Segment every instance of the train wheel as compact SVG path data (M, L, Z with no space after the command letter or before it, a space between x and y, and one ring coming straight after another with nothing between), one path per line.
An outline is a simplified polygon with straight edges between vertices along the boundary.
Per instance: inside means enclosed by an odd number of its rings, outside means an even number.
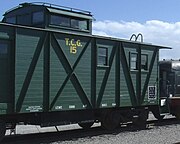
M4 138L6 131L6 125L4 121L0 121L0 141Z
M160 117L158 117L158 121L162 121L164 119L165 115L160 115Z
M160 115L160 113L158 112L153 112L154 117L159 121L162 121L165 116L166 115Z
M180 119L180 114L176 114L175 116L179 121Z
M180 120L180 111L179 111L175 113L175 117L179 120Z
M142 111L141 110L140 114L139 114L135 117L133 119L133 124L138 128L142 129L146 128L146 126L147 122L146 122L148 117L148 113L150 113L146 110Z
M107 111L107 112L103 114L101 123L102 127L106 129L107 130L113 130L117 128L119 125L120 127L120 117L117 112L118 111Z
M177 118L176 119L180 120L180 106L175 106L177 107L171 107L172 115L173 115Z
M83 123L78 123L79 126L84 129L88 129L92 127L91 126L95 123L93 122L81 122Z

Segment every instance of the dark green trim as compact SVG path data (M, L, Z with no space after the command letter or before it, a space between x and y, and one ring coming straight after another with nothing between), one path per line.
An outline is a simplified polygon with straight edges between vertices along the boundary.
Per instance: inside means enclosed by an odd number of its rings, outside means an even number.
M152 71L154 64L157 54L157 53L159 49L157 48L155 48L153 54L149 68L149 73L147 75L143 89L141 98L141 102L140 100L141 104L142 104L145 97L146 92L148 87L148 85Z
M121 42L121 62L124 74L126 80L129 93L132 105L135 106L137 105L137 100L134 89L132 79L131 80L130 68L128 66L128 62L126 58L125 50L124 49L123 42Z
M138 65L137 63L137 68L138 72L136 74L136 90L137 102L138 106L140 104L141 94L141 45L139 45L137 49L138 57L137 61Z
M95 107L96 109L96 72L97 58L97 50L96 39L94 38L92 42L91 49L91 103L94 109Z
M102 99L106 86L107 82L110 72L112 65L115 55L117 47L117 43L115 43L115 45L113 47L109 60L109 67L107 67L107 69L105 73L105 75L102 82L100 90L98 95L97 102L97 107L99 107L101 103Z
M118 43L118 46L116 50L116 58L115 73L115 97L116 107L119 107L120 105L120 43Z
M50 84L49 86L50 82L50 33L48 33L47 38L44 45L44 58L43 73L43 111L46 112L49 110L49 105L50 89Z
M11 60L10 58L11 62L11 71L10 69L11 73L11 91L10 89L11 93L11 101L9 105L10 105L9 113L10 111L10 113L14 113L15 111L15 60L16 62L15 57L15 53L16 49L15 51L16 41L16 29L14 29L14 39L11 41L10 48L11 46L10 50Z
M68 80L69 79L70 79L72 84L73 84L74 87L81 100L84 105L87 105L87 108L92 108L92 107L85 92L82 87L76 75L73 71L74 71L74 67L72 68L68 61L68 60L65 55L63 51L62 50L61 46L59 45L55 35L53 33L51 38L52 43L51 43L54 50L59 59L67 74L68 75L69 75L69 78L68 77L66 78L67 80L65 80L63 84L66 84ZM56 101L59 95L56 95L55 99L53 100L51 104L50 108L51 110ZM86 48L85 48L84 48L81 54L81 58L83 54L85 52ZM77 66L79 60L81 59L79 58L77 62L73 65L76 67L76 64ZM88 46L91 40L86 44L86 47ZM61 89L66 85L62 85L62 87L59 91L61 92Z
M19 97L16 104L16 112L20 112L24 99L28 89L30 83L35 69L36 67L36 65L38 61L38 59L42 50L43 45L44 43L47 39L47 33L43 35L40 39L36 48L36 50L32 59L30 66L23 84Z

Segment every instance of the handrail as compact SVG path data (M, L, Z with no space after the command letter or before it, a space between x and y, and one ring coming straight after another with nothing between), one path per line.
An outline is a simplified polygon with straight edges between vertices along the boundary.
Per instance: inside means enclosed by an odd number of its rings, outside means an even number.
M28 3L30 4L41 5L55 8L59 8L65 10L67 10L75 12L80 12L86 14L91 15L91 12L79 9L69 7L57 5L56 4L52 4L44 2L31 2L33 3Z
M139 33L136 38L136 42L141 35L141 42L143 42L143 35L140 33Z
M140 32L136 37L136 34L132 34L131 38L130 36L130 42L133 38L134 37L135 37L134 41L137 41L139 37L141 37L141 41L139 42L143 42L143 36Z
M135 42L136 40L136 35L134 34L133 33L131 37L130 38L130 42L134 36L135 38Z
M12 11L21 7L23 7L33 5L40 5L49 7L56 8L64 10L73 11L71 12L76 12L88 15L91 15L91 12L79 9L67 7L66 6L62 6L54 4L47 3L43 2L33 2L31 3L22 3L15 7L5 12L5 14L6 14Z

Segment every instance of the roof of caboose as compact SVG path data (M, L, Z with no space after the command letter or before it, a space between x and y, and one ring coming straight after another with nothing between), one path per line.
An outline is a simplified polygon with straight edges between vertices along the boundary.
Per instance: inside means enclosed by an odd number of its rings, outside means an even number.
M28 12L28 10L34 11L47 10L47 12L51 13L67 15L69 16L82 18L87 19L93 19L93 14L92 16L91 12L82 10L79 9L62 6L46 3L40 2L37 2L33 3L24 3L20 4L17 6L5 12L3 16L6 17L8 16L9 17L17 15L22 15L22 11L24 12ZM159 49L172 49L169 47L161 46L157 45L153 45L150 43L146 43L137 41L121 39L119 38L107 37L95 35L91 35L94 37L102 39L118 40L130 43L136 43L149 46L154 46L158 48ZM27 26L17 25L15 26L18 27L25 27ZM31 26L31 29L38 29L40 28L33 28ZM8 24L3 24L5 25L9 25L13 26L14 25ZM49 29L49 31L53 31L53 29ZM79 35L83 35L85 34L81 34ZM76 34L78 35L77 32ZM64 33L66 33L65 31ZM72 31L71 33L73 33ZM88 34L87 36L89 36Z
M46 9L48 12L53 13L66 15L74 17L79 17L87 19L93 19L91 12L78 9L62 6L46 3L40 2L36 2L34 3L23 3L18 5L18 6L11 9L5 12L3 16L11 15L16 13L16 14L21 11L22 12L21 10L24 9L26 12L29 9L34 9L38 8L39 10L44 9Z

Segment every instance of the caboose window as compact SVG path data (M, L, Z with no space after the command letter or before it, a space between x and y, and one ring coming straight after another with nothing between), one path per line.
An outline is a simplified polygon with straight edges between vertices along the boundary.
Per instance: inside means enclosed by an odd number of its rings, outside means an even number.
M8 53L7 52L8 45L4 43L0 43L0 55L4 55Z
M137 53L130 53L130 69L133 70L137 70L137 55L138 57Z
M83 20L71 19L71 27L74 28L84 30L88 30L87 21L88 20Z
M148 70L148 55L144 54L142 54L141 57L141 70Z
M16 24L16 17L8 17L10 18L6 18L6 21L7 23Z
M51 15L50 18L50 23L51 25L60 26L72 28L77 29L84 30L88 30L88 20L71 18L71 17L59 15Z
M130 69L133 70L138 70L138 54L136 53L130 53ZM141 54L141 61L140 65L141 65L140 69L146 71L148 70L148 55L146 54Z
M75 19L71 19L71 27L74 28L79 29L79 21Z
M98 50L98 66L107 66L108 64L108 49L104 47L99 47Z
M84 30L88 30L88 21L86 20L79 20L79 29Z
M24 14L22 15L18 15L17 18L17 24L26 25L30 25L31 23L31 15L29 14Z
M70 18L62 16L51 15L51 17L50 24L60 26L70 27Z
M44 22L44 12L42 11L38 11L40 12L34 12L33 15L33 24L35 24Z

